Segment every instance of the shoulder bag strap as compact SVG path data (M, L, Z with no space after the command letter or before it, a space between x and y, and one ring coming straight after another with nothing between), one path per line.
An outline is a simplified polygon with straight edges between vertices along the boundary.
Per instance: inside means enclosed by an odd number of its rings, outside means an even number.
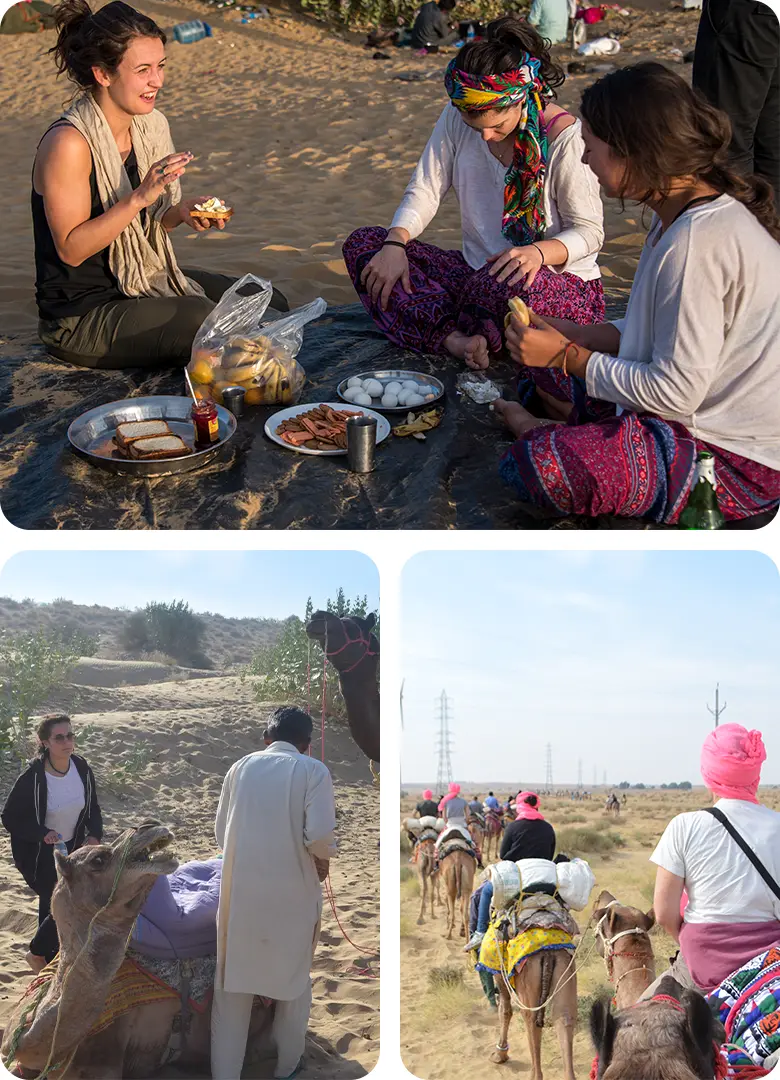
M723 812L715 807L709 807L703 810L713 816L727 831L745 854L777 899L780 900L780 887L755 853Z

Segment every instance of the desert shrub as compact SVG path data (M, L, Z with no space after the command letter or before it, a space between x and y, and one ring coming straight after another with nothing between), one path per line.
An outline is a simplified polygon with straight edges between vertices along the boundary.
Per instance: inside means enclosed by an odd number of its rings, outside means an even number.
M68 674L80 654L62 640L57 632L47 632L41 629L33 633L12 635L0 631L0 755L6 756L14 755L21 761L25 761L30 749L31 720L38 710L66 683Z
M401 938L412 938L416 932L416 926L412 919L407 916L402 914L400 917L400 924L399 929Z
M381 25L395 25L398 19L410 26L420 5L418 0L302 0L302 7L321 20L352 29ZM457 19L478 19L484 22L506 13L508 9L504 0L468 0L457 7Z
M408 881L413 879L415 875L414 871L408 866L402 866L400 869L400 881L402 884Z
M184 666L203 668L209 668L213 665L202 650L202 640L205 630L205 625L200 617L193 612L185 601L174 601L170 603L160 602L149 602L146 607L131 614L122 625L119 635L120 643L125 650L132 654L158 652L174 658L176 662Z
M462 986L464 980L464 973L462 968L457 968L449 966L431 968L428 973L428 979L429 985L434 991L443 988Z
M305 628L315 610L309 597L303 619L292 617L288 619L275 643L259 650L244 671L245 676L260 677L254 688L258 702L286 700L312 711L317 710L322 700L323 677L326 683L326 713L331 716L345 716L346 710L335 667L328 660L323 671L322 649L307 636ZM325 609L341 617L354 616L364 618L367 613L367 597L346 600L343 590L339 589L336 599L327 601ZM378 634L378 626L373 631Z
M624 839L617 833L600 829L577 827L565 827L557 831L557 840L558 850L573 856L579 856L587 854L601 854L626 845Z
M76 620L70 619L65 619L54 622L54 633L58 636L61 643L64 647L82 657L94 657L99 649L99 637L84 631Z
M102 775L101 780L102 785L115 792L122 792L135 780L143 774L152 757L151 749L142 741L138 741L119 759L113 759L110 768Z

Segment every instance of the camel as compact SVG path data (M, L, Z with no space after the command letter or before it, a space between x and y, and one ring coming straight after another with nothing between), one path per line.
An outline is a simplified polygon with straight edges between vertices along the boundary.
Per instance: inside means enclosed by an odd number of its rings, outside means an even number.
M467 823L468 829L474 843L475 847L480 853L483 851L485 836L485 825L484 818L471 811L468 818Z
M655 962L649 931L655 923L655 916L652 907L646 914L636 908L620 904L609 891L602 891L596 901L591 921L594 926L598 951L604 959L608 976L615 988L615 1004L618 1009L628 1008L637 1002L641 995L656 978Z
M418 877L420 885L421 903L420 912L417 922L420 925L424 923L424 915L429 889L430 891L430 915L431 919L435 918L434 904L439 887L439 874L436 868L435 839L427 838L419 841L416 848L416 861ZM437 900L441 903L440 893Z
M592 1007L590 1019L591 1036L598 1055L598 1065L593 1075L599 1080L711 1080L716 1074L715 1055L725 1039L724 1027L713 1015L705 999L697 991L685 990L670 976L665 976L659 984L657 998L639 1002L630 1008L613 1015L608 1000L596 1001Z
M125 832L114 843L83 847L67 857L55 852L58 880L51 904L60 939L59 966L36 1006L30 1007L35 998L20 1001L10 1019L0 1049L0 1056L10 1067L13 1056L19 1076L36 1076L50 1064L71 1080L114 1080L151 1076L161 1065L182 1009L178 999L139 1005L129 1010L96 1035L89 1034L103 1010L109 987L125 956L127 940L133 924L158 876L172 873L179 863L166 853L173 834L154 822ZM208 1069L210 1053L210 1006L204 1013L190 1012L191 1024L179 1063ZM258 1003L254 1011L250 1039L270 1027L273 1010ZM29 1025L16 1037L25 1020Z
M321 646L339 674L340 687L346 707L349 730L357 746L370 761L378 764L380 760L380 703L378 682L379 642L372 630L376 620L373 614L364 619L354 616L340 618L332 612L316 611L305 628L307 635Z
M473 887L476 865L474 857L461 846L451 851L440 861L439 872L443 876L447 909L447 941L452 939L457 910L460 909L461 922L460 937L467 937L468 915L468 908Z
M485 858L487 862L491 862L491 850L493 859L497 860L499 856L500 844L504 826L499 812L488 809L485 814Z
M541 1057L541 1044L546 1012L548 1012L557 1030L563 1069L560 1080L575 1080L573 1065L573 1042L578 1012L576 978L573 956L567 949L535 952L525 960L514 978L514 991L523 1013L531 1063L530 1080L543 1080ZM509 1061L508 1035L513 1013L511 993L504 977L500 975L495 979L499 995L499 1040L489 1060L497 1065Z
M613 792L607 799L605 803L605 811L608 813L612 813L615 818L619 818L621 806L620 801Z

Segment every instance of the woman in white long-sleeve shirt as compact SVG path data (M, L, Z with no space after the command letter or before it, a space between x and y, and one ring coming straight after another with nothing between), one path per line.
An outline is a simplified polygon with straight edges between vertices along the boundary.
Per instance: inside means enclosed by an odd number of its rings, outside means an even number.
M603 211L595 176L581 160L584 151L579 120L554 104L555 90L565 79L538 33L524 21L510 15L489 24L486 40L465 45L448 67L445 83L451 101L441 114L388 231L378 227L357 229L343 245L344 260L363 304L378 326L394 343L415 351L455 355L474 368L488 367L489 351L500 351L508 298L520 294L539 312L583 323L599 322L604 316L603 292L596 258L603 242ZM444 196L454 188L460 206L464 251L446 251L416 240L434 217Z
M678 76L659 64L645 63L610 74L584 92L581 108L586 158L608 196L637 201L655 212L623 320L584 328L562 320L533 318L534 326L526 329L514 322L506 334L509 352L522 367L520 403L499 402L496 407L518 439L501 462L501 475L518 489L522 500L557 515L615 515L675 524L689 496L697 453L704 448L714 454L717 498L725 519L745 519L777 506L780 500L780 229L770 186L758 177L740 177L728 164L730 122Z

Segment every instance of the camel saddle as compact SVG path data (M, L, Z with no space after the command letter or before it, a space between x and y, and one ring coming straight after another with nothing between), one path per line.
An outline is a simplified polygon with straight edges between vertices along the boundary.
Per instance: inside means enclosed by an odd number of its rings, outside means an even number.
M439 835L435 829L429 828L423 830L418 837L418 843L430 840L437 840Z
M468 839L457 829L448 829L442 835L443 838L439 846L438 853L438 859L440 863L445 857L454 852L460 850L464 851L476 860L478 859L478 854L472 841Z

